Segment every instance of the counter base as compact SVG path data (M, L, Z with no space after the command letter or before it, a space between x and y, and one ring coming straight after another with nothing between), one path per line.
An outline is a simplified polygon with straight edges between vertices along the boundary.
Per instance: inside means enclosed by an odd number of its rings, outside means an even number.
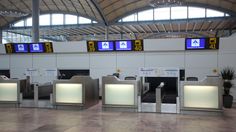
M210 116L208 115L213 116L218 116L223 115L223 110L211 110L197 109L196 110L192 109L182 109L181 112L181 114L198 115L203 115Z

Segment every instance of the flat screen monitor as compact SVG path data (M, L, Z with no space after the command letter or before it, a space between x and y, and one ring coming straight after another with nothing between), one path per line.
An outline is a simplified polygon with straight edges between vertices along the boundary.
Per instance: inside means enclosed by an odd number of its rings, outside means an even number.
M199 38L195 39L187 38L186 41L186 49L205 49L206 42L204 38L200 38L199 40Z
M98 44L98 51L113 51L114 49L114 45L113 41L99 41Z
M28 53L28 44L14 44L15 53Z
M43 43L33 43L31 44L30 45L30 53L40 53L44 52L43 47Z
M132 45L130 40L128 41L116 41L116 50L119 51L131 51L132 49Z

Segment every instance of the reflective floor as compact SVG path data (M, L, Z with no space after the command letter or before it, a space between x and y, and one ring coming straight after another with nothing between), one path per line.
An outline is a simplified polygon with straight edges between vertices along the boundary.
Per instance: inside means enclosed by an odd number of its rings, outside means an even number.
M236 105L231 109L226 109L222 116L185 115L167 114L143 113L120 112L102 111L100 104L96 106L89 109L80 111L66 110L43 109L21 108L0 108L0 132L236 132Z

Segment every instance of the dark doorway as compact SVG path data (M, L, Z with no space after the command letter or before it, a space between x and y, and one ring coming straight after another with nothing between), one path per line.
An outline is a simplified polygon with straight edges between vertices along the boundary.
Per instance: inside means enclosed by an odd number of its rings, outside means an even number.
M149 91L142 95L142 102L153 103L157 102L156 101L156 92L155 94L156 89L160 84L162 81L164 84L164 86L161 91L161 95L162 103L176 103L176 98L178 95L178 90L177 92L178 84L178 78L176 77L146 77L145 79L145 83L149 83Z
M61 69L60 68L59 73L58 79L69 79L73 76L78 75L85 76L89 76L90 74L90 70L86 69L81 69L83 70L79 69Z
M10 78L10 70L0 70L0 75L4 75L9 78Z

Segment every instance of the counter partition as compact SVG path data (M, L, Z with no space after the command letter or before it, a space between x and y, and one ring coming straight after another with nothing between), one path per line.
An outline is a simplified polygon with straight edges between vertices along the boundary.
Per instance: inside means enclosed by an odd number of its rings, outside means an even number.
M189 111L209 111L207 112L213 111L217 112L222 110L222 82L220 78L218 77L213 76L211 77L206 77L204 80L200 81L186 81L181 83L181 110L182 112Z
M69 80L58 80L54 81L53 86L53 104L56 106L78 106L82 108L87 108L96 104L99 102L99 96L98 79L92 79L91 77L87 76L74 76Z
M102 78L102 101L103 107L108 108L135 108L135 110L138 106L138 85L139 81L135 80L121 80L114 76L106 76Z

